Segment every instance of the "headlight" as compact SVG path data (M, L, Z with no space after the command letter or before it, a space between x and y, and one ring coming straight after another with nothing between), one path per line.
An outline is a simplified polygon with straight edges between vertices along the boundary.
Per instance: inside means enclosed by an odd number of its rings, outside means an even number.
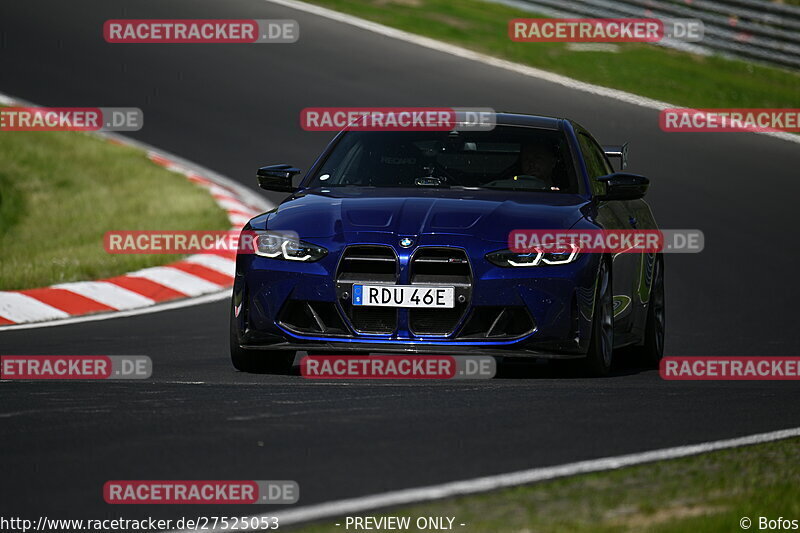
M285 233L269 232L261 232L256 234L253 240L254 254L264 257L294 261L312 262L323 258L327 253L326 249L300 240L294 235Z
M572 262L578 257L579 249L577 246L570 244L569 249L557 250L537 248L532 252L516 252L509 250L503 250L487 254L486 259L490 262L501 267L523 267L566 264Z

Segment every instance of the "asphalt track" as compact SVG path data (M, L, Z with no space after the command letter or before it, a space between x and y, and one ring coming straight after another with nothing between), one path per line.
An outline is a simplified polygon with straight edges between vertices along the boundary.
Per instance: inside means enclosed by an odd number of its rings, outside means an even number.
M648 198L662 228L702 228L707 239L704 253L667 256L668 353L672 355L799 355L796 232L800 147L795 143L749 134L664 134L658 128L658 112L574 90L430 50L258 0L82 1L74 2L29 0L0 3L0 91L46 106L140 106L146 127L131 136L195 161L252 187L256 166L287 161L306 169L331 134L302 132L297 122L300 109L310 106L486 106L501 110L568 116L581 122L604 142L631 141L630 169L649 176L653 183ZM626 367L605 380L558 378L528 367L489 382L311 382L295 376L249 375L235 372L227 359L227 302L134 317L0 333L0 354L148 354L154 361L154 378L146 382L50 383L0 383L0 516L79 518L244 514L269 511L268 507L106 506L101 487L109 479L295 479L301 484L301 505L515 470L800 426L797 386L790 382L713 383L663 382L655 372ZM102 41L101 24L109 18L293 18L301 22L301 41L291 45L111 45ZM46 237L57 238L59 212L40 223Z

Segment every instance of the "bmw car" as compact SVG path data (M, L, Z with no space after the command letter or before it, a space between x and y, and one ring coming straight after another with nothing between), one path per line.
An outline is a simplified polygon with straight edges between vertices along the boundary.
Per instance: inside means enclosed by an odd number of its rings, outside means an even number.
M233 366L242 371L288 371L298 350L312 355L335 354L481 355L578 360L589 374L602 376L610 371L614 351L627 346L643 363L656 364L663 354L665 320L663 259L659 252L611 253L575 251L532 254L509 249L509 234L516 230L652 230L658 228L644 196L650 183L646 177L624 172L628 145L602 147L588 131L570 119L499 113L490 131L343 131L337 134L296 187L292 179L302 171L287 164L262 167L257 174L261 188L289 194L277 207L250 220L243 230L254 235L251 249L238 252L230 320L230 341Z

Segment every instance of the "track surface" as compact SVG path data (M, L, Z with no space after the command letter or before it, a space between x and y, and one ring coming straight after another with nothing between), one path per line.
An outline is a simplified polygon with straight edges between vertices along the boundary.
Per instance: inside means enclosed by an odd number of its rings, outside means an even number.
M673 355L798 355L800 344L796 331L798 292L794 227L800 190L798 144L747 134L663 134L657 127L657 112L572 90L400 42L258 0L137 2L19 0L0 4L0 91L48 106L132 106L144 109L145 128L133 136L252 185L256 166L287 161L306 169L331 135L301 131L297 118L302 107L337 105L477 106L574 117L605 142L631 140L631 169L652 177L649 199L663 228L702 228L707 249L699 255L667 256L668 352ZM2 452L0 515L90 518L238 514L270 511L268 507L112 507L103 503L101 487L108 479L296 479L300 484L303 504L539 466L800 426L797 386L791 383L666 383L654 371L624 370L605 380L553 379L531 367L490 382L420 383L315 383L298 377L237 374L228 363L226 301L151 315L0 334L0 354L147 354L154 360L154 379L145 383L0 383L0 445ZM109 45L102 40L102 23L109 18L293 18L301 22L301 40L293 45ZM58 212L42 223L43 232L57 227Z

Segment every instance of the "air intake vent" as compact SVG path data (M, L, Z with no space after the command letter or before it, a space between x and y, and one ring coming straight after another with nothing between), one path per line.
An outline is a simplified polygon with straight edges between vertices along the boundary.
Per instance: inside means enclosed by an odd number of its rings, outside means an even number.
M469 318L460 333L459 338L472 339L489 339L512 338L520 337L533 331L535 326L533 319L525 308L520 306L487 306L474 308Z
M315 302L300 300L289 300L284 306L279 316L279 323L291 331L306 334L345 335L348 331L334 303L324 302Z

